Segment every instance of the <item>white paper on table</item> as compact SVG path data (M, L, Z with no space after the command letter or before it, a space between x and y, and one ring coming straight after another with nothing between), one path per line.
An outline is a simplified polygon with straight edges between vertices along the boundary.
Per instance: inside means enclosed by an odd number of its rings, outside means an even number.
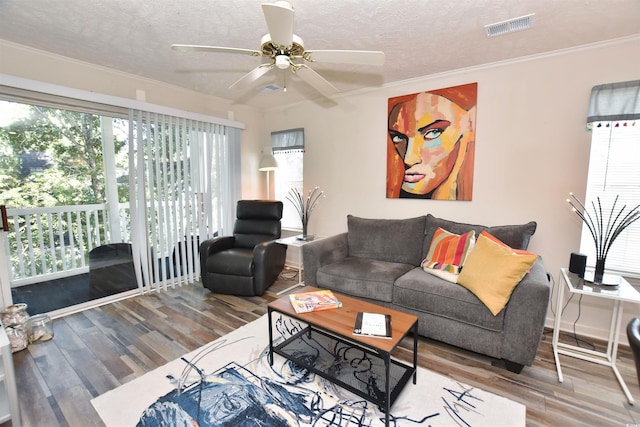
M361 330L363 334L382 335L386 335L386 318L384 314L370 313L365 312L362 316L362 326Z

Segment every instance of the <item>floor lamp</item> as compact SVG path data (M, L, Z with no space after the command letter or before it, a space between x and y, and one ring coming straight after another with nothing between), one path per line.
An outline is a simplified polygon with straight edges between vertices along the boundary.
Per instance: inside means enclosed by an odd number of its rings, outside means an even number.
M272 148L263 148L258 170L263 171L267 173L267 200L270 200L270 171L274 171L279 167L276 160L272 153Z

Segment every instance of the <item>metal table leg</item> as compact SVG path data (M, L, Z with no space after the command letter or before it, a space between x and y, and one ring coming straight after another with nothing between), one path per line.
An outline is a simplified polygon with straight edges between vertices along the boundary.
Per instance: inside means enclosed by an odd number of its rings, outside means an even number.
M275 294L278 296L287 292L295 288L305 286L304 282L302 280L302 264L303 266L302 259L302 246L298 246L299 254L298 276L299 282Z
M383 356L385 365L385 374L386 378L385 387L385 426L389 427L390 417L390 402L391 398L390 393L390 354L385 352Z
M272 320L272 309L268 308L268 324L269 346L269 358L268 356L270 366L274 365L273 364L273 341Z
M554 320L554 326L552 344L553 352L558 376L558 380L561 384L563 381L563 377L559 357L558 349L560 326L562 310L562 304L564 296L564 288L567 283L560 283L561 280L564 281L563 275L561 274L558 281L559 287L557 296L555 317Z

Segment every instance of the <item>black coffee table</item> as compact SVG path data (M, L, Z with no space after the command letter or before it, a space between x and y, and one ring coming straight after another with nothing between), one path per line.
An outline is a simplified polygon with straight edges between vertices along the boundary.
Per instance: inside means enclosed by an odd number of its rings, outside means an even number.
M280 298L268 304L269 336L269 362L273 365L273 354L275 353L379 406L385 413L385 425L389 425L390 409L408 380L413 376L413 384L417 382L416 374L418 342L418 317L341 294L334 293L342 304L342 308L300 314L296 313L290 303L288 295ZM392 318L392 337L389 339L352 335L356 315L359 311L386 314L390 314ZM272 320L273 311L301 321L308 326L275 346L273 345ZM413 366L391 358L391 354L398 345L411 331L413 338ZM309 286L302 288L297 292L311 292L319 289ZM354 365L354 359L359 362L366 360L366 369L362 369L362 363ZM321 349L336 349L337 355ZM377 385L379 378L384 380L383 388Z

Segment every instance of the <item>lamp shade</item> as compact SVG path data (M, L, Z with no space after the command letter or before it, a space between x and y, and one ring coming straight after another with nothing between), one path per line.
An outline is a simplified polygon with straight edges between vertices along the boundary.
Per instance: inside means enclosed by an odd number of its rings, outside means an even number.
M262 155L259 164L258 171L272 171L277 169L278 165L276 160L272 153L271 149L266 149L266 148L262 150Z

